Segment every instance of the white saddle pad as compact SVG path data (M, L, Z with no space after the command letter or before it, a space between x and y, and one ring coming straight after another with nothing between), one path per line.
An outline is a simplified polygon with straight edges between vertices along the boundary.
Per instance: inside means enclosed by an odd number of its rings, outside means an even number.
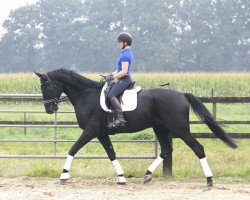
M135 89L129 90L125 90L121 98L121 103L122 111L131 111L136 109L137 105L137 94L141 89L141 87L140 86L136 86ZM104 92L106 89L108 85L106 82L102 89L100 97L100 104L103 110L107 112L113 112L107 106L105 100L105 96Z

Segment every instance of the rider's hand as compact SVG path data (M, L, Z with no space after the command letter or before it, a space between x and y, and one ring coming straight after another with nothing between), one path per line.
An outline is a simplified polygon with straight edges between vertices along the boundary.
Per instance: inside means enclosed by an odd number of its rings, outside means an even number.
M107 75L105 78L105 82L110 82L114 80L114 78L113 74L109 74L111 75Z

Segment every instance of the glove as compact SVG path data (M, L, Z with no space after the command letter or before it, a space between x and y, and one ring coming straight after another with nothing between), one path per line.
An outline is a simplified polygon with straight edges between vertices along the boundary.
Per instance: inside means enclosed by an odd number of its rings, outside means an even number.
M105 81L106 82L110 82L114 80L114 76L111 74L109 75L108 75L104 77Z

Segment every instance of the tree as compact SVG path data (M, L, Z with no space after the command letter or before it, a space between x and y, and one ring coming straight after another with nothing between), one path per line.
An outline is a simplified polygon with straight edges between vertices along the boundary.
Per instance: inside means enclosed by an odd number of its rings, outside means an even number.
M116 68L116 59L120 53L114 41L121 30L131 32L133 39L133 50L134 56L133 67L134 71L203 71L250 70L249 33L249 14L250 2L246 0L184 0L180 1L172 0L145 1L141 0L40 0L36 4L23 7L11 12L9 18L3 23L8 32L0 40L0 71L30 71L41 69L45 71L61 67L77 69L84 71L91 71L110 72Z

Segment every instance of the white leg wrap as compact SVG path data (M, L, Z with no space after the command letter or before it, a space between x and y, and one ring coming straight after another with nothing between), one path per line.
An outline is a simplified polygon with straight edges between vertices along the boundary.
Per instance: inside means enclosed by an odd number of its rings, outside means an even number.
M149 171L153 173L155 170L164 159L159 156L158 156L148 168L148 172Z
M213 175L208 165L207 158L206 157L202 159L200 159L201 166L202 164L203 171L206 177L212 177Z
M117 173L117 175L121 175L125 173L124 172L122 168L117 159L111 162L113 163L113 164Z
M65 170L70 171L71 165L74 157L69 155L68 154L64 167Z

